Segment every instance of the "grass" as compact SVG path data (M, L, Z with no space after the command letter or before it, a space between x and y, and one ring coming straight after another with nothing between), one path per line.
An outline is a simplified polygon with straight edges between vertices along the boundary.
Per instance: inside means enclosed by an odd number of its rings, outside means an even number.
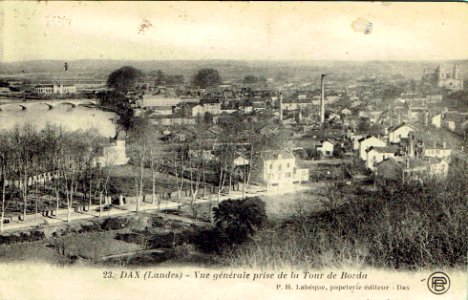
M144 248L140 245L129 243L115 239L116 231L110 232L91 232L75 234L68 236L58 238L52 243L61 249L58 249L67 257L77 256L82 258L91 259L98 262L104 256L143 249Z

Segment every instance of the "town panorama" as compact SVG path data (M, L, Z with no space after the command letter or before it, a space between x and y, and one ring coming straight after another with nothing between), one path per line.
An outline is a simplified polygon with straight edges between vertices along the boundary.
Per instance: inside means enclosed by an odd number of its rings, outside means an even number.
M66 58L57 47L57 58L53 59L38 50L37 59L11 59L0 64L0 262L43 262L60 265L140 267L181 265L220 268L292 268L313 269L347 266L410 270L426 268L462 268L467 265L468 237L467 206L468 60L459 58L411 59L286 59L241 59L237 58L161 59L157 51L140 59L129 59L134 52L124 50L121 58L83 59L77 55ZM353 17L345 29L356 39L370 39L384 28L379 21ZM161 30L153 19L148 18L134 31L149 40L152 31ZM77 21L49 17L46 25L51 28L75 25ZM79 42L70 46L64 34L63 42L71 54ZM204 49L201 42L186 51L195 53ZM326 44L328 36L321 36L312 42ZM119 52L119 47L112 47L110 54ZM27 57L28 50L17 49Z

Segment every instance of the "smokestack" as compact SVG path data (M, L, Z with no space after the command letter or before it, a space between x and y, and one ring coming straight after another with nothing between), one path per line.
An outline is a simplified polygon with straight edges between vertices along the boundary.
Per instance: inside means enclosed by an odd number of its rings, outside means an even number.
M325 121L325 93L324 80L325 74L322 74L321 77L321 91L320 110L320 123L323 125Z
M283 119L283 112L282 108L283 98L281 90L279 93L279 120L282 121Z

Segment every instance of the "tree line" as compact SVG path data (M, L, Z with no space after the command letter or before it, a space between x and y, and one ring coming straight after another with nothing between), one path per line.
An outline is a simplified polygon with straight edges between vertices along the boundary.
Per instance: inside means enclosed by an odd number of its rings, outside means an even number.
M2 231L6 212L21 213L20 219L24 221L28 213L32 211L37 215L40 210L45 214L56 212L63 207L67 207L67 221L70 220L71 210L75 207L85 210L90 208L93 200L99 195L101 200L107 189L106 179L108 175L103 166L109 163L103 155L103 148L109 143L94 130L70 132L61 127L49 124L44 128L39 130L27 124L22 126L18 125L11 129L0 133L0 165L1 175L0 180L2 192L0 224ZM81 203L74 203L78 198Z

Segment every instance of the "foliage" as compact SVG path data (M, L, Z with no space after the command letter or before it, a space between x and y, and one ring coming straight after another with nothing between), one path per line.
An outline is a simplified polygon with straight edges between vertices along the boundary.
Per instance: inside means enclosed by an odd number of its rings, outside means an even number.
M159 70L155 73L150 73L149 76L153 75L155 78L155 84L158 85L162 85L167 84L169 85L180 84L184 83L184 76L182 75L170 75L166 74L160 70Z
M221 202L218 207L214 207L215 228L210 230L205 230L199 233L194 242L204 251L209 252L221 252L230 248L234 245L239 245L251 239L262 226L266 223L267 219L265 208L265 204L259 197L253 197L240 200L226 200Z
M215 86L220 84L221 82L221 78L218 71L216 69L210 68L206 68L199 70L194 77L193 82L196 85L202 88L205 88Z
M368 118L360 118L360 120L357 127L358 131L362 133L368 133L370 129L371 126L370 121Z
M112 72L108 77L107 84L110 88L114 88L115 91L119 93L126 94L136 83L143 75L142 71L130 66L124 66Z
M327 196L330 200L323 202L325 211L310 213L298 210L297 214L285 221L276 223L272 229L267 232L260 232L255 244L247 243L232 252L231 262L237 266L245 264L257 267L286 266L318 268L322 267L365 266L411 269L438 267L464 267L467 263L466 254L468 250L468 231L467 172L461 168L455 169L446 181L432 181L425 184L408 184L400 187L395 191L386 191L370 192L358 189L352 193L343 187Z
M243 82L245 84L253 84L258 82L259 81L258 77L257 77L254 75L248 75L244 77Z
M42 195L49 193L56 198L56 210L60 207L63 199L60 195L66 195L68 210L73 206L73 196L79 192L84 193L91 203L90 186L93 185L96 192L96 175L97 163L106 144L105 139L97 134L95 130L68 132L59 127L50 125L39 131L27 124L23 126L17 126L11 130L3 132L1 137L2 143L0 150L0 166L2 171L1 184L7 181L11 183L2 190L2 213L4 212L6 200L21 198L22 202L23 216L30 210L30 202L35 201L35 213L43 203L46 207L51 205L51 202L37 203L44 201ZM45 174L53 171L55 177L43 182L35 176ZM15 180L17 184L10 184Z
M226 235L229 241L234 244L241 243L245 241L256 232L258 228L264 224L267 218L265 210L265 204L259 197L254 197L252 198L248 198L241 200L227 200L220 203L218 207L214 208L214 215L216 227Z

